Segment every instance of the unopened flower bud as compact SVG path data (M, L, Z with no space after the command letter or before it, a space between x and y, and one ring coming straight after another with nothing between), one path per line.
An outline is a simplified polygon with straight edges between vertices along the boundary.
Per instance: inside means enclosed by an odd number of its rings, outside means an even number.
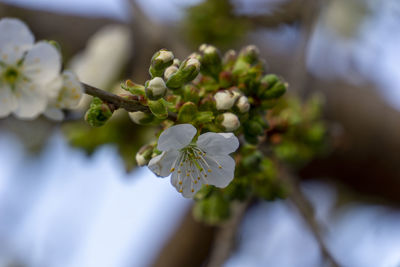
M216 106L217 110L229 110L227 109L233 108L232 107L239 96L238 94L232 91L226 90L225 90L217 92L214 96L214 98L216 102Z
M216 78L214 79L218 79L219 74L222 69L222 61L219 52L214 46L202 44L199 49L203 54L202 58L201 59L201 71L206 75Z
M163 79L159 77L156 77L151 80L146 82L146 89L145 87L146 96L151 100L157 100L165 96L166 92L167 92L167 88Z
M177 72L176 72L170 76L166 83L167 87L173 89L177 89L184 85L185 84L195 79L199 73L200 69L200 61L195 58L189 58L182 62L182 63L179 68Z
M154 115L151 113L139 111L135 111L137 112L128 112L129 116L134 123L142 125L143 124L148 124L154 121Z
M166 105L164 101L166 100L162 99L158 99L160 100L153 101L149 100L148 103L149 108L153 115L157 117L159 119L166 119L168 116L168 110Z
M165 63L172 61L173 61L174 57L173 53L170 51L164 50L160 50L158 54L155 58L155 60L160 60L164 62Z
M241 50L239 57L249 64L253 64L257 62L259 58L259 49L254 45L248 45Z
M227 68L233 66L237 58L237 54L234 50L230 49L225 53L223 57L222 62L225 68Z
M286 91L287 87L287 84L279 81L280 82L277 82L270 88L264 92L263 93L260 97L264 100L269 99L276 99L283 95Z
M173 64L173 62L174 56L172 52L164 49L162 49L154 54L151 60L151 65L149 69L149 73L150 73L152 77L159 77L163 76L164 70L168 67Z
M245 113L249 111L250 107L250 104L247 97L243 95L241 96L240 96L236 104L237 107L241 113Z
M88 110L85 115L85 119L90 126L95 127L99 127L104 125L111 117L114 111L114 107L113 109L112 106L108 104L103 102L100 98L94 97L90 106Z
M238 118L235 114L229 112L225 112L227 113L224 113L217 118L220 123L220 124L224 129L224 130L229 132L237 130L240 126L240 122Z
M201 54L197 53L198 52L194 52L187 57L189 58L194 58L200 61L201 59Z
M179 59L178 58L174 58L173 63L173 65L179 68L179 67L181 63Z
M178 71L178 67L174 65L171 65L173 66L169 66L168 69L167 67L164 73L164 79L167 80L172 76L172 74L176 73Z
M151 159L152 154L154 149L154 146L152 145L145 145L138 151L135 158L138 165L139 166L143 166L147 164Z

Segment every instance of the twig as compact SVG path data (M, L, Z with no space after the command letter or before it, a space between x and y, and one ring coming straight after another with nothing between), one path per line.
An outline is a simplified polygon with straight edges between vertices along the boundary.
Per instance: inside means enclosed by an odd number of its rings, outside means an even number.
M232 210L232 215L229 221L228 221L219 228L215 238L212 250L209 261L206 267L218 267L222 266L229 257L235 245L235 237L238 229L245 213L251 201L249 200L245 202L234 203Z
M84 83L81 84L84 86L85 93L92 96L98 97L102 100L108 103L112 104L117 108L122 108L129 112L140 111L150 112L149 108L146 106L142 105L139 101L126 99L119 96L103 90L97 88Z
M280 170L280 178L289 188L290 192L289 199L292 201L299 211L304 220L308 225L318 244L324 257L331 262L331 266L336 267L341 267L329 251L324 242L320 230L320 224L315 218L312 206L303 194L300 189L293 176L286 168L282 167Z

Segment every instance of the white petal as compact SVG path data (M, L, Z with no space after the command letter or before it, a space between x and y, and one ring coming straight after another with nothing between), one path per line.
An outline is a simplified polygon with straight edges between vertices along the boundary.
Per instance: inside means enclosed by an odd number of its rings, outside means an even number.
M235 135L231 133L220 133L208 132L199 136L197 143L198 147L211 155L226 155L236 151L239 145L239 141Z
M201 181L200 181L196 179L197 175L193 171L195 167L191 168L188 164L184 164L180 169L181 173L178 173L178 170L175 170L172 175L171 179L171 183L176 189L179 192L186 198L192 198L201 187L202 185ZM179 184L179 181L183 182L181 183L183 184ZM189 174L189 176L186 175Z
M39 83L45 84L50 82L54 80L59 75L61 67L61 58L60 54L56 48L52 45L46 42L37 42L28 52L25 57L23 65L23 73L34 82Z
M26 25L26 24L19 20L14 18L4 18L0 20L0 60L9 64L13 64L20 60L25 52L32 47L34 40L34 36Z
M208 175L207 179L210 184L222 188L226 187L234 178L235 162L232 157L224 155L217 155L210 157L207 155L205 158L210 167L211 171L207 173ZM219 168L220 165L223 168Z
M2 84L0 88L0 117L5 117L9 115L17 106L17 103L14 95L10 87L6 84Z
M18 107L14 111L14 113L18 118L23 119L33 119L37 117L41 113L45 111L47 104L47 96L42 86L33 83L21 82L16 85L15 91L16 99L17 97Z
M76 75L69 71L64 71L62 76L63 78L63 84L62 88L58 97L58 102L61 108L76 108L79 103L83 94L83 89L82 85L77 78Z
M51 102L55 104L57 101L58 96L63 85L63 79L61 75L59 75L52 81L47 84L46 85L46 92L50 102Z
M179 155L179 152L175 150L171 151L165 151L159 155L151 159L148 165L148 167L151 171L157 175L162 177L166 177L170 175L170 171L173 166L172 166Z
M171 127L165 130L160 136L158 142L158 149L162 151L167 151L173 149L178 150L186 146L190 143L197 132L196 128L190 124L180 124Z
M53 107L48 107L43 114L48 118L57 121L62 121L64 118L64 114L60 109Z

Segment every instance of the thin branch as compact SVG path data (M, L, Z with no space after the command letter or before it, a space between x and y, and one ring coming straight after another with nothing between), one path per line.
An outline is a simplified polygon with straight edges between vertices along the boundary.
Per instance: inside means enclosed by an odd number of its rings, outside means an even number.
M146 106L142 105L139 101L126 99L119 96L103 90L97 88L84 83L81 84L84 86L85 93L92 96L98 97L102 100L115 106L115 108L122 108L129 112L142 111L146 112L150 112L149 108Z
M218 229L214 242L210 258L208 262L207 267L218 267L224 264L231 254L235 246L235 239L238 229L248 207L252 200L245 201L247 202L234 203L232 210L232 214L231 218Z
M289 199L292 201L299 211L304 220L308 225L318 244L324 257L331 262L331 266L336 267L341 267L329 251L324 242L322 235L320 231L321 227L319 223L315 218L313 209L311 205L307 199L303 194L298 185L295 178L293 176L286 168L282 167L280 171L280 178L289 188L290 192Z

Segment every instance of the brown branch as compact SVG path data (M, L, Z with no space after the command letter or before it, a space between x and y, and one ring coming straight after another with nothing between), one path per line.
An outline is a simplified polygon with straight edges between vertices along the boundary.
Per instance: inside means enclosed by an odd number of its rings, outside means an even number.
M235 246L235 237L241 222L249 205L251 201L250 200L245 202L235 203L232 208L232 215L229 221L228 221L219 228L216 234L214 242L209 261L206 267L217 267L222 266L231 254Z
M298 185L295 178L293 176L286 168L282 167L280 170L280 178L285 184L288 188L290 193L289 198L297 208L300 214L304 220L308 225L318 244L324 257L331 262L331 266L340 267L340 266L335 259L331 254L325 244L322 236L320 231L321 227L319 223L315 218L313 209L311 205L307 199L303 194Z
M89 95L97 97L106 102L114 105L115 108L122 108L129 112L142 111L146 112L150 112L149 108L146 106L142 105L139 101L126 99L119 96L103 90L97 88L84 83L80 83L84 86L85 93Z

